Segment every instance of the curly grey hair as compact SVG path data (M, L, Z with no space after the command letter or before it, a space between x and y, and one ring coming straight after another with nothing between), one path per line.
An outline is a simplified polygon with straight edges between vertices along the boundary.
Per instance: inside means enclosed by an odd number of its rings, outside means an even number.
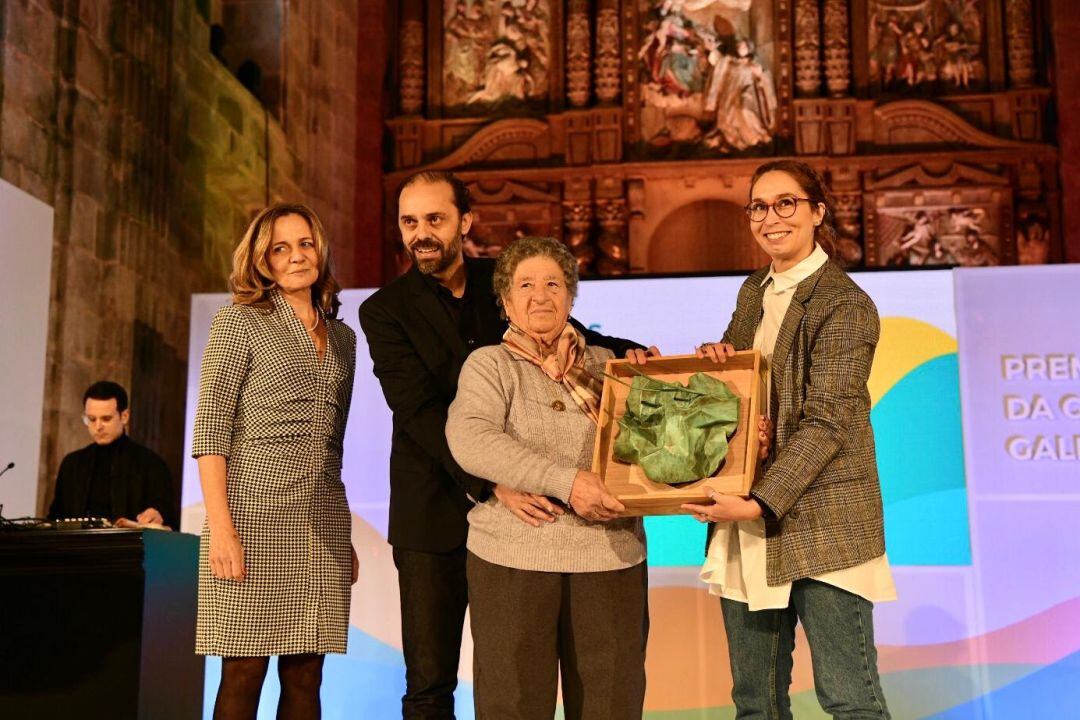
M549 257L559 265L563 273L568 293L572 301L576 296L579 278L576 259L567 247L556 238L531 236L515 240L499 254L493 276L493 286L501 306L503 297L510 293L513 277L517 267L523 261L533 257L542 256Z

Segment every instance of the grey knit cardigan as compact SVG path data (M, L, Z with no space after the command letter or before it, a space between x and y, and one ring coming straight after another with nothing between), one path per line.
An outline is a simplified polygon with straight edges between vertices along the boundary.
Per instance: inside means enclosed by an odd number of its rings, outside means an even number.
M469 473L507 487L553 498L567 504L577 469L590 469L596 428L563 387L546 376L537 366L499 346L488 346L471 353L461 371L456 398L450 406L446 430L449 447L456 461ZM554 522L536 528L517 518L492 495L487 501L476 505L467 516L470 526L467 549L487 562L518 569L551 572L593 572L623 569L643 562L646 553L643 529L640 519L622 519L604 523L584 520L569 509ZM612 354L607 349L586 347L586 368L597 377Z

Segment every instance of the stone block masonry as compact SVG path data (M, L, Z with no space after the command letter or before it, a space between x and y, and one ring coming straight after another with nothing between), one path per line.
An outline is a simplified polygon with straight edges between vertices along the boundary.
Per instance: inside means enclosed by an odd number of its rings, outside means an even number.
M181 0L2 0L0 10L0 176L55 208L55 223L39 510L44 511L61 457L89 441L81 421L81 393L95 379L110 378L130 388L133 407L132 436L164 455L178 481L185 444L183 433L190 294L225 291L231 253L254 212L273 200L297 200L309 203L321 215L331 236L339 280L351 286L355 274L358 3L340 0L312 3L283 0L281 103L268 110L209 51L209 12L218 4Z

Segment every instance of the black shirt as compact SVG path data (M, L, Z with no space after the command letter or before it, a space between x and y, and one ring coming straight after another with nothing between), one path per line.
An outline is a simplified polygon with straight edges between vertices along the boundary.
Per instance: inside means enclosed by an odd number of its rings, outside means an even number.
M93 469L91 474L90 485L85 510L78 516L87 517L98 517L109 518L112 514L112 486L115 460L119 451L127 441L127 435L121 435L118 439L107 445L94 444L90 449Z
M464 267L466 275L465 289L461 298L454 297L453 293L432 276L427 274L422 274L425 283L438 298L442 307L446 310L458 331L460 336L472 350L480 341L481 318L477 308L475 286L479 280L475 280L467 262Z
M48 516L52 519L79 517L103 517L113 520L124 517L134 520L138 514L150 507L157 509L162 515L167 526L176 527L178 516L170 471L160 456L125 435L107 446L101 446L94 443L68 454L62 461L58 472L54 497Z

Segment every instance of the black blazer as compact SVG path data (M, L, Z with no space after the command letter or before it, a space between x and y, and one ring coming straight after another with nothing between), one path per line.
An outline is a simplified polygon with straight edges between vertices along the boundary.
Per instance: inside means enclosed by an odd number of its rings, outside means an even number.
M154 452L124 435L115 442L121 444L117 448L111 471L111 521L123 517L133 520L145 509L152 507L160 512L167 526L178 528L178 511L174 504L171 475L163 459ZM57 478L54 498L48 514L50 519L85 516L92 475L94 471L94 443L68 454L61 463Z
M456 395L458 376L466 357L479 346L499 344L508 324L500 316L492 284L494 260L466 258L469 287L480 319L476 345L466 345L448 312L415 267L369 297L360 307L359 318L373 362L373 367L393 416L390 472L389 543L398 548L430 552L449 552L464 544L467 532L466 515L473 505L469 497L481 501L490 494L490 484L463 471L449 452L445 434L448 407ZM588 344L607 347L621 357L630 348L643 347L635 343L594 333L578 325Z

